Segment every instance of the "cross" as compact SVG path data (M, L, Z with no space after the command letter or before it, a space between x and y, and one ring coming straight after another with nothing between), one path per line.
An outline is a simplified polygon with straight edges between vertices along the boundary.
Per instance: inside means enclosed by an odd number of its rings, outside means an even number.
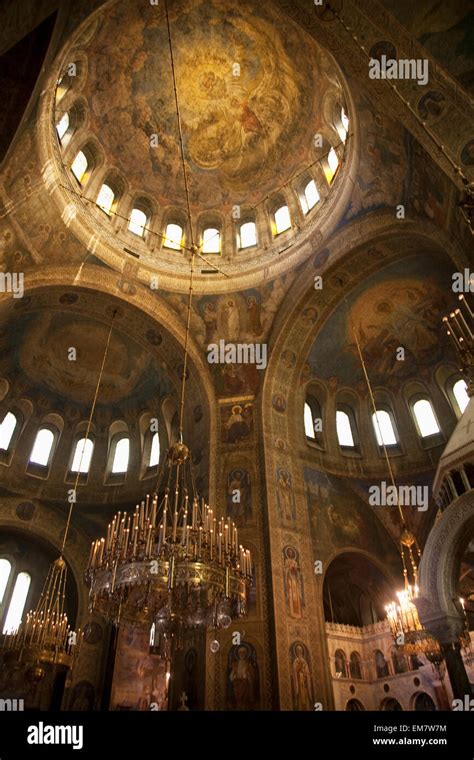
M469 434L470 427L473 422L473 420L469 420L469 418L466 422L466 424L461 429L466 431L467 434Z
M180 698L181 707L184 709L186 708L187 696L186 692L184 691L183 691Z

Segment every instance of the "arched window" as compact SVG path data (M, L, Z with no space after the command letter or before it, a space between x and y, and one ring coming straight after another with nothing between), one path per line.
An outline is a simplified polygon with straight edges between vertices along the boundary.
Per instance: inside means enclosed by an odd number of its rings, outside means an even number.
M128 437L122 437L116 441L112 466L111 470L113 474L118 473L126 473L128 468L130 442Z
M59 121L56 125L56 129L58 137L61 142L68 129L70 124L70 120L68 112L65 112L62 116Z
M242 249L254 246L257 244L257 235L256 226L255 222L251 221L246 222L242 223L239 229L239 248Z
M381 650L376 650L374 654L377 678L383 678L389 676L389 671L388 664L386 660L384 655Z
M316 437L315 434L314 424L312 412L310 405L306 402L304 406L304 421L305 433L306 437L314 439Z
M30 457L30 463L46 466L48 465L52 451L55 437L53 432L48 428L42 428L37 433Z
M0 604L1 606L4 596L5 592L10 575L12 566L8 560L4 558L0 558Z
M326 178L329 184L331 183L335 175L339 165L339 160L335 150L331 147L327 156L327 160L325 164L325 172Z
M17 424L17 420L16 416L12 412L8 412L4 418L0 426L0 450L8 451L12 438L14 432Z
M72 464L71 467L71 472L84 474L89 472L94 445L90 439L81 438L81 439L77 441Z
M106 213L110 215L114 203L115 197L115 192L108 184L104 183L101 187L99 193L97 197L96 204Z
M350 656L350 661L349 665L350 671L350 677L353 679L361 680L362 678L361 660L360 655L356 652L352 652Z
M349 120L345 111L343 107L341 107L340 118L340 122L337 127L338 131L340 137L342 142L346 142L349 126Z
M163 245L167 248L178 250L182 247L183 235L183 228L179 225L175 223L168 223L166 227Z
M131 212L130 221L129 220L128 230L139 237L143 237L148 220L146 213L142 210L137 208L133 208Z
M159 464L160 454L160 448L159 435L157 431L153 435L151 444L149 462L149 467L154 467Z
M283 205L277 209L274 213L274 218L275 234L277 235L291 228L291 220L289 210L287 205Z
M211 227L203 229L202 238L202 253L220 253L221 249L221 234L219 229Z
M3 634L5 634L16 631L21 622L31 581L31 576L25 572L20 572L16 579L3 630Z
M383 711L402 711L402 707L398 701L394 698L387 698L382 701L380 708Z
M345 710L348 711L365 711L365 708L363 704L358 700L354 698L352 698L347 702Z
M378 446L387 445L396 445L397 441L390 414L384 410L377 410L372 416L373 424L377 440Z
M436 711L436 706L431 696L424 692L422 692L415 697L413 706L415 711Z
M335 668L336 676L342 677L346 677L347 675L346 656L342 649L335 652Z
M311 179L305 186L302 194L300 198L303 211L306 214L320 201L320 196L314 179Z
M425 437L439 433L440 429L438 424L430 401L426 399L420 399L413 404L413 412L421 437Z
M71 165L71 170L74 175L80 184L81 183L87 171L89 164L88 160L84 152L81 149L77 154L73 161Z
M469 397L467 391L467 385L463 379L458 379L452 387L453 394L460 411L463 413L467 406L469 402Z
M407 663L405 657L397 648L393 646L391 654L393 668L394 674L401 674L407 672Z
M355 446L349 414L341 410L336 410L336 427L339 444L340 446L351 447Z

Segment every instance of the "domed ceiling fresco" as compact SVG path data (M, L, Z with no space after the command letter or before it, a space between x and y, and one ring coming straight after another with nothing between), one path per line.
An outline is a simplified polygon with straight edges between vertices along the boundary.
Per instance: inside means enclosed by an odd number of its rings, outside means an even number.
M289 179L300 165L309 165L314 159L312 137L324 127L323 104L325 93L337 83L334 67L309 35L302 45L301 30L286 17L284 24L278 11L271 3L249 1L237 4L227 0L181 0L170 5L170 22L186 160L190 174L190 199L202 209L241 203L255 204ZM184 188L164 5L136 4L120 0L99 16L96 32L85 49L88 62L87 78L82 93L88 104L91 131L103 146L108 164L121 170L132 186L148 193L160 204L184 204ZM158 145L149 147L154 135Z

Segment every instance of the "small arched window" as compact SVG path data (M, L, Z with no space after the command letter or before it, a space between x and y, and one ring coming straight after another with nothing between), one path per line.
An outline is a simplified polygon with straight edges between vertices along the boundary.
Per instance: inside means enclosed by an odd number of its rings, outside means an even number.
M158 431L153 434L151 444L149 462L149 467L154 467L159 464L160 454L160 444Z
M457 404L462 415L465 410L469 402L469 396L467 392L467 385L463 379L458 379L452 387L453 394Z
M30 457L30 463L45 466L49 464L50 459L52 452L55 437L53 432L48 428L42 428L37 433Z
M362 678L361 659L359 654L355 651L350 654L350 665L349 663L350 671L350 677L353 679L361 680Z
M69 113L65 112L62 116L59 121L56 125L56 129L58 137L61 142L69 128L70 120Z
M340 122L337 127L338 131L340 137L342 142L346 142L349 126L349 120L347 115L343 107L341 107L340 118Z
M336 410L336 427L339 445L346 447L353 447L355 446L350 418L348 414L341 410Z
M12 412L8 412L4 418L0 426L0 450L8 451L10 446L13 434L17 425L17 418Z
M163 245L167 248L175 250L181 249L183 240L183 227L175 223L168 223L166 227Z
M301 196L301 203L304 213L306 214L320 201L320 196L314 179L311 179L305 186L303 192Z
M346 658L345 654L342 649L335 652L335 671L337 676L342 677L347 677L346 662Z
M131 212L130 221L129 220L128 230L134 234L140 237L144 237L145 229L147 225L148 219L146 213L142 210L137 208L133 208Z
M291 228L291 219L289 209L287 205L281 205L274 213L274 218L275 234L277 235Z
M325 167L325 172L326 178L329 184L331 183L335 175L339 165L339 159L333 147L331 147L327 156L327 161Z
M439 433L440 429L434 413L432 405L428 399L420 399L413 404L413 411L419 432L421 437L427 437Z
M8 560L4 558L0 558L0 606L2 603L10 575L12 566Z
M85 474L89 472L94 446L93 442L89 439L82 438L77 441L71 468L71 472Z
M315 433L313 417L312 412L310 405L306 402L304 406L304 423L305 433L306 437L310 438L315 439Z
M382 678L389 676L389 671L388 664L382 651L377 649L374 654L375 662L377 677Z
M71 170L74 175L80 184L85 177L89 164L88 160L84 152L81 149L76 155L71 165Z
M239 229L239 248L242 249L254 246L257 244L257 237L256 226L255 222L251 221L247 221L242 224Z
M378 410L372 415L372 419L378 445L380 446L385 445L396 445L397 441L390 414L384 410Z
M221 253L221 234L219 229L211 227L203 229L202 238L202 253Z
M104 183L101 187L99 193L97 197L96 204L106 213L110 215L114 203L115 197L115 192L108 184Z
M3 634L11 633L17 630L21 622L26 602L31 581L31 576L25 572L20 572L17 577L15 583L3 629Z
M128 468L129 454L130 443L128 437L123 437L118 439L115 445L114 455L111 470L113 474L120 473L126 473Z

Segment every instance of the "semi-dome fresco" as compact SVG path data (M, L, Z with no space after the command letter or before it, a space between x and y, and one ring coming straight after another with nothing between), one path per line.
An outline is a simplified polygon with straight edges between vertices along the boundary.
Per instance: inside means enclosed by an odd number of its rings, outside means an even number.
M227 754L229 741L245 757L259 733L314 748L337 745L337 758L389 739L395 755L410 744L459 760L471 737L474 673L474 175L472 10L461 0L129 0L17 0L0 6L0 711L28 711L27 745L68 736L84 754L138 758L148 751ZM21 737L0 714L0 760L13 754ZM147 714L179 712L173 720ZM279 718L292 712L292 730Z

